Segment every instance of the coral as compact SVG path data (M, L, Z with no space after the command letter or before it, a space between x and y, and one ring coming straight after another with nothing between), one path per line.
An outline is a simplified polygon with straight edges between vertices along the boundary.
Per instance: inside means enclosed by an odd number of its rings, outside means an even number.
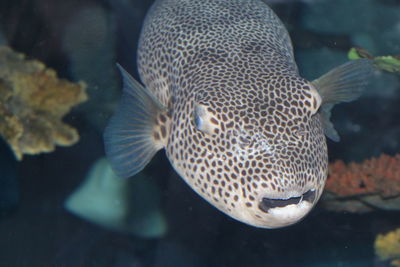
M397 229L386 234L378 234L375 241L374 245L375 249L375 253L379 258L380 260L385 261L390 261L393 266L400 266L400 228Z
M326 191L323 197L323 204L326 209L337 211L360 212L367 212L375 209L392 210L400 210L400 155L390 156L383 154L379 157L366 160L362 163L350 163L346 165L343 161L339 160L330 164L329 171L329 176L326 185Z
M71 107L86 100L87 96L85 92L85 84L82 82L75 84L62 79L58 79L55 71L46 67L43 63L35 60L26 60L24 55L14 52L10 48L3 46L0 49L0 134L8 143L12 149L17 159L21 160L24 154L35 154L54 151L55 145L68 146L74 144L80 139L78 133L75 129L61 121L62 117L70 111Z
M351 48L348 54L349 59L356 59L365 58L373 60L374 64L377 69L384 70L388 72L391 72L400 74L400 56L377 56L375 57L370 54L367 50L359 47L353 47L355 48Z
M343 161L339 160L331 164L330 163L329 176L326 185L326 190L333 193L338 196L343 197L366 194L378 194L386 198L400 195L400 153L392 157L384 154L380 156L381 157L369 159L361 163L351 163L346 165Z

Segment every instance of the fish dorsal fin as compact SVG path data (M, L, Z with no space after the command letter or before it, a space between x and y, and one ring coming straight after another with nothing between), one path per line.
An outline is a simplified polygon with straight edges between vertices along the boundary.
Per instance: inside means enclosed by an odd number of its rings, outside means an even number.
M141 171L149 162L156 152L165 146L163 139L156 140L154 137L155 132L159 125L157 125L157 118L161 115L166 114L167 109L160 103L152 93L140 84L127 72L117 63L123 79L123 91L120 103L115 113L106 128L104 134L105 151L114 172L120 177L130 177Z
M315 80L312 83L316 88L322 99L322 103L320 111L325 134L332 140L338 142L340 138L331 121L330 120L332 107L336 104L343 102L349 102L359 98L368 82L369 76L373 69L372 61L368 59L360 59L348 62L334 69Z

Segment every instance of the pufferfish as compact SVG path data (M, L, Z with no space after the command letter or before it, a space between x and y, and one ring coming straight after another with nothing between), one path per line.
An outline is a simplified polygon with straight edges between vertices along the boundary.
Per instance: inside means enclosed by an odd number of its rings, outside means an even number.
M372 69L372 63L366 59L352 61L338 67L312 82L300 77L293 53L291 41L285 26L268 6L260 0L157 0L148 13L141 32L138 50L138 70L143 85L136 81L120 66L123 79L123 92L120 104L105 130L104 138L106 153L116 174L122 177L130 177L141 171L149 162L157 151L164 149L169 160L175 170L193 190L222 212L244 223L261 228L278 228L296 223L309 213L320 197L327 177L328 163L326 136L338 142L339 137L330 120L331 109L335 104L356 99L360 94Z

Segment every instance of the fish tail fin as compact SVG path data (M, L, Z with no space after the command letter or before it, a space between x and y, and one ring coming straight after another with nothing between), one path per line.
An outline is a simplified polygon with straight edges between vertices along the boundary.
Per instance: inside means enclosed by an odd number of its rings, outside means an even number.
M123 91L120 103L115 113L109 122L105 130L104 135L105 152L111 164L113 171L120 177L130 177L141 171L149 162L156 152L165 146L161 141L157 142L154 138L154 132L157 125L157 117L162 113L166 112L166 108L161 105L154 95L140 84L127 72L117 63L123 79Z
M322 103L320 112L325 133L325 135L334 141L338 142L340 138L331 121L330 120L332 107L336 104L343 102L349 102L358 98L362 93L368 82L369 77L373 69L373 62L368 59L359 59L357 60L350 61L330 71L312 82L312 83L318 91L322 99Z

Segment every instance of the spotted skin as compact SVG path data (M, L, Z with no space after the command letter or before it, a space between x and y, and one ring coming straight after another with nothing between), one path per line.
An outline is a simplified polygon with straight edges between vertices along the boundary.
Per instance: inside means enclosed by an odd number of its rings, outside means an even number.
M288 34L282 23L268 6L256 0L159 0L153 5L144 23L139 44L138 57L139 72L142 81L164 106L168 107L168 113L154 130L154 141L163 140L167 156L177 172L196 192L217 208L234 218L251 225L267 228L282 227L299 221L311 208L321 195L327 175L327 146L318 111L320 100L312 84L299 76ZM315 195L301 213L295 212L281 215L271 214L259 207L264 198L282 200L299 197L311 190ZM203 122L205 130L200 130L198 110L207 115Z

